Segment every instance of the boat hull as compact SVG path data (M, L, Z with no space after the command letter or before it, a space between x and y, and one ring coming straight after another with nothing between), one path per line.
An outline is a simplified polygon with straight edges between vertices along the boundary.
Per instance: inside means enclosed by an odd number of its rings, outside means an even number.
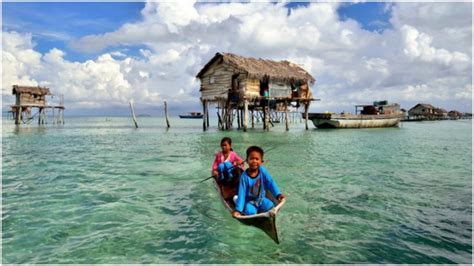
M185 119L202 119L203 117L203 115L179 115L180 118Z
M375 128L390 127L394 127L398 126L402 116L398 114L388 115L345 115L326 113L312 113L308 114L308 118L312 121L315 127L320 128Z
M280 202L273 198L270 193L267 193L267 197L275 203L275 207L269 211L264 213L259 213L255 215L245 215L238 217L233 217L243 224L256 227L260 229L264 232L273 240L279 245L279 240L276 225L276 216L279 210L284 204L286 200L283 200ZM219 193L221 200L224 204L228 211L231 213L235 210L235 204L232 199L234 195L238 193L237 186L228 186L221 184L214 179L213 180L216 189Z

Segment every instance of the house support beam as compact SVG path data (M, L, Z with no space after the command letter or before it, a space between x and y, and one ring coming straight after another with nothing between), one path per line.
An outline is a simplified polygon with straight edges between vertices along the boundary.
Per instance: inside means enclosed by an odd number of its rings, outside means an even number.
M243 127L245 133L247 131L248 123L248 101L246 98L244 101L244 116Z
M305 112L305 129L307 130L309 129L308 124L308 115L309 105L309 101L306 101L304 106Z
M206 117L207 115L207 102L206 100L202 100L203 114L203 131L206 131L207 129Z

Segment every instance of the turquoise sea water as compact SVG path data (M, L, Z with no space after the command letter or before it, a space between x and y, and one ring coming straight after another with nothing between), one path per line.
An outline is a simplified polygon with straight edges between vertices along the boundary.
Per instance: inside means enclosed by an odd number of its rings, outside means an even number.
M2 138L2 229L2 263L470 263L472 250L472 184L472 153L471 120L404 123L400 128L370 129L318 130L310 123L310 130L304 131L304 124L292 124L289 133L280 125L266 133L260 128L244 133L240 131L218 132L212 120L210 132L202 132L201 120L171 120L171 129L165 130L163 118L139 118L140 129L134 129L130 118L66 118L65 126L49 125L42 127L32 125L15 128L11 120L3 121ZM234 150L243 156L248 145L258 145L271 150L265 155L266 166L288 199L277 218L281 244L277 245L261 231L243 225L232 219L221 203L212 182L197 182L209 175L213 155L219 148L219 140L226 135L232 137Z

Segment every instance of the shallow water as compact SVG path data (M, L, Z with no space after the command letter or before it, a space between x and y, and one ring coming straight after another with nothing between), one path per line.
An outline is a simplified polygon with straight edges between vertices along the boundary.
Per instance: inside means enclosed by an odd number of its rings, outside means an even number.
M171 129L165 130L163 118L139 118L140 129L134 129L130 118L66 118L65 126L49 125L43 127L28 125L17 128L9 120L3 121L2 138L2 187L3 263L470 263L472 250L471 197L472 155L471 120L403 123L400 128L370 129L319 130L310 125L310 130L304 131L304 124L294 123L288 133L281 124L266 133L260 128L244 133L240 131L218 132L212 120L210 132L202 132L201 120L171 119ZM265 156L266 166L288 199L277 219L281 244L277 245L261 231L243 225L232 219L221 203L211 182L198 183L202 179L209 176L213 155L219 148L219 141L224 135L233 138L233 149L243 157L247 146L258 145L270 150Z

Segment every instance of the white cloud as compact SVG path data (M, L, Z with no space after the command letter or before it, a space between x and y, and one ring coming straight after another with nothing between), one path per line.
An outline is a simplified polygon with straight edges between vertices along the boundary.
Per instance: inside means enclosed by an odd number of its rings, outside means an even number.
M446 108L454 108L459 104L470 109L472 92L471 79L471 26L472 16L468 11L472 9L470 3L392 3L386 5L386 12L391 12L392 28L379 33L362 29L360 24L350 19L341 22L337 12L339 3L311 3L307 6L293 9L289 15L283 3L196 3L192 0L178 3L146 2L140 22L124 24L115 31L86 36L70 44L78 50L86 52L97 52L109 47L117 47L116 51L82 63L66 61L64 52L57 49L42 54L34 50L31 34L4 33L3 58L4 78L3 87L9 94L12 82L35 84L48 84L54 90L68 95L69 101L81 106L102 106L110 104L125 104L132 98L138 104L156 105L164 100L197 104L199 100L199 81L193 77L216 52L226 51L248 56L280 60L286 59L301 65L317 79L313 94L322 101L313 104L315 109L332 108L336 110L354 104L384 99L408 103L423 101L439 105L447 104ZM145 45L139 51L139 57L127 55L127 51L121 48L132 45Z
M403 25L400 30L403 37L405 46L404 53L410 57L414 58L418 58L424 61L431 62L438 62L448 66L452 64L469 64L470 58L466 54L455 51L451 52L445 49L437 49L431 46L432 41L432 37L426 34L420 32L412 26L407 25Z

